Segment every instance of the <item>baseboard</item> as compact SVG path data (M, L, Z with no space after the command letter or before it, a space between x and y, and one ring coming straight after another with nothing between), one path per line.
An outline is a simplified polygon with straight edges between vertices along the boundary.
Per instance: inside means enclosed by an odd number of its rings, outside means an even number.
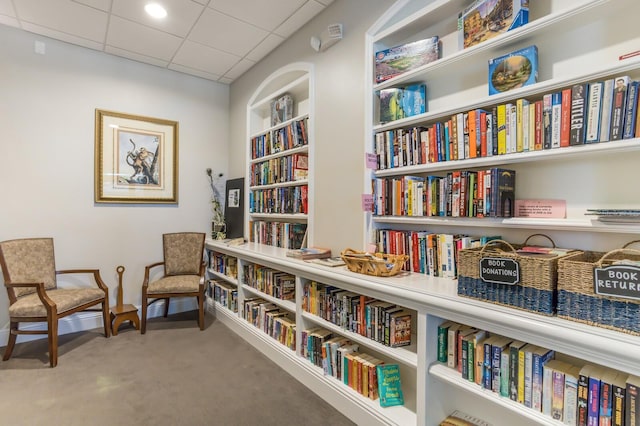
M58 329L58 335L60 335L99 328L102 329L103 325L101 313L95 312L81 312L59 320ZM195 298L176 298L171 301L169 314L184 312L197 309L197 303ZM160 301L149 306L147 318L152 318L164 315L164 301ZM18 343L48 338L46 334L40 335L20 335L16 338ZM22 330L46 330L46 323L26 323L20 326ZM9 334L9 328L5 327L0 332L0 348L7 345ZM140 305L135 305L138 309L138 315L141 316L141 309Z

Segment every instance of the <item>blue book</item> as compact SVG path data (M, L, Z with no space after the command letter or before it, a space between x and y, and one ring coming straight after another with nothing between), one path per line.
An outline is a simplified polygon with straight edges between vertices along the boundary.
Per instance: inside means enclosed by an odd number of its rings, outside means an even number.
M426 111L426 84L413 84L403 88L402 109L404 113L404 117L409 117L425 113Z
M638 93L638 89L639 81L631 81L628 86L627 94L626 111L624 124L623 139L629 139L634 137L636 124L637 113Z
M404 401L401 383L399 364L386 364L377 366L377 375L380 406L384 407L400 405L404 405Z

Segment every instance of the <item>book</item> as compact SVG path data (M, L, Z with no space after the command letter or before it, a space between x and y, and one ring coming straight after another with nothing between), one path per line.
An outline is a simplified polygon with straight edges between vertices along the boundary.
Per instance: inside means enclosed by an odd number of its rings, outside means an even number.
M610 127L613 101L614 79L608 79L603 82L600 119L600 129L599 142L604 142L609 141L610 135Z
M640 426L640 376L629 375L626 380L625 418L625 426Z
M555 412L553 406L554 398L553 400L554 392L554 373L564 371L562 370L568 368L568 364L563 361L555 359L551 359L543 366L542 383L542 395L540 411L545 415L556 419L557 415L553 417L552 413L557 413L558 407L558 401L556 400Z
M562 92L553 92L552 95L552 115L551 122L552 120L551 129L552 136L551 139L551 148L559 148L561 145L561 137L562 103Z
M600 398L601 386L601 379L606 371L605 367L600 366L596 366L591 370L588 382L588 386L587 419L587 426L598 426L599 424Z
M624 120L627 97L627 90L630 80L629 76L619 76L614 81L614 86L612 106L610 140L618 140L622 139L624 127Z
M561 90L561 119L560 142L560 147L566 147L570 145L570 128L571 120L570 122L571 110L571 88Z
M612 425L613 407L613 383L617 376L618 372L606 367L601 377L600 389L599 418L598 416L599 425Z
M543 96L542 115L542 148L546 150L547 149L551 149L552 143L552 94L548 93Z
M381 365L377 365L377 375L379 399L380 406L385 407L401 405L404 405L404 400L401 382L400 370L398 364L385 364Z
M524 405L525 404L526 384L526 374L527 376L526 367L526 353L529 352L530 354L530 347L534 345L530 344L525 344L518 350L517 359L517 379L516 377L517 385L517 402L518 402Z
M342 258L340 257L329 257L325 258L317 258L309 259L308 262L311 263L320 265L324 266L333 267L342 266L346 264Z
M588 84L583 83L572 86L571 117L570 145L579 145L584 144L585 138L587 102L588 90Z
M331 258L331 249L327 248L315 247L308 247L310 248L291 249L286 251L286 256L297 259L306 260L324 258Z
M636 119L637 114L638 94L638 87L639 81L631 81L628 86L624 125L623 135L623 139L629 139L635 137Z
M439 426L491 426L489 423L477 417L464 413L460 411L456 410L449 415L442 421L440 422Z
M426 92L427 88L425 84L422 83L418 84L413 84L402 88L402 100L401 104L402 112L402 118L423 114L426 112ZM409 163L405 161L405 165L409 165Z
M398 312L394 312L390 314L390 347L399 347L411 345L411 324L412 318L410 310L402 310Z
M537 411L541 411L542 403L543 379L543 368L545 364L555 357L555 351L543 347L539 347L532 351L531 396L531 407Z
M509 351L510 355L509 364L510 368L509 375L509 398L514 401L518 401L519 368L519 356L520 350L527 344L524 342L516 340L509 345ZM524 353L523 355L523 370L524 368Z
M626 373L619 372L613 380L612 383L612 400L613 398L612 407L612 426L623 426L625 423L625 412L626 390L626 384L628 376Z
M599 141L600 133L601 114L602 106L601 107L602 100L603 82L594 82L589 85L588 96L586 126L585 137L585 143L593 143Z
M565 371L565 381L563 407L563 424L576 426L577 422L577 403L578 381L580 366L576 365L570 365Z
M587 426L588 420L589 398L589 378L595 366L591 364L587 364L581 368L578 375L578 386L577 409L577 426Z
M439 362L446 363L448 354L448 335L449 329L456 323L452 321L446 321L438 326L437 333L437 359Z
M384 123L397 120L402 118L402 96L403 90L400 88L387 88L379 91L379 113L378 115L380 123Z
M532 45L489 60L488 66L489 68L488 76L489 96L536 83L538 79L538 51L536 45Z

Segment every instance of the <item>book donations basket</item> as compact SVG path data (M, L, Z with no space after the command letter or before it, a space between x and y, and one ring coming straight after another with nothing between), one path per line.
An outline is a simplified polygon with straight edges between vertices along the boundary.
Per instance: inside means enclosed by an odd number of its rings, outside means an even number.
M558 261L570 253L575 253L574 250L556 248L555 243L545 234L532 234L521 245L511 244L503 240L492 240L481 247L464 249L459 252L458 295L547 315L555 315L557 303L557 269ZM540 235L551 242L552 248L529 245L529 240Z
M587 251L567 256L558 263L558 317L640 336L640 250L628 248L629 246L640 241L636 240L628 243L622 248L606 252L593 252Z
M349 270L353 272L374 276L387 277L395 275L400 271L409 257L406 255L398 255L382 253L376 253L374 254L358 251L348 248L341 252L341 256Z

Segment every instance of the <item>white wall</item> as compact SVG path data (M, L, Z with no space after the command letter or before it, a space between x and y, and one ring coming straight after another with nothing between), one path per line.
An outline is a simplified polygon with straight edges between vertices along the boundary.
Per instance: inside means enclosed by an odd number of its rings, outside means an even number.
M333 4L240 78L232 83L230 94L230 177L243 176L245 170L246 128L246 110L248 101L261 82L279 68L294 62L309 62L315 65L315 159L314 163L315 185L313 221L314 225L314 245L332 248L335 255L347 247L360 249L363 241L363 226L364 218L361 207L361 195L363 191L364 161L364 123L365 33L381 14L394 3L390 0L336 0ZM310 47L310 36L319 34L332 23L342 23L344 39L325 52L317 53Z
M177 231L209 231L211 216L209 188L205 170L208 166L227 175L228 154L229 90L228 86L60 42L5 26L0 25L0 231L0 240L27 237L49 236L54 238L57 269L99 267L109 288L112 305L116 302L117 275L115 270L118 265L124 265L124 302L139 305L145 264L162 260L162 233ZM179 121L179 205L99 205L94 203L94 114L96 108ZM5 345L8 322L6 291L0 293L0 346ZM45 41L46 55L34 54L34 40Z

